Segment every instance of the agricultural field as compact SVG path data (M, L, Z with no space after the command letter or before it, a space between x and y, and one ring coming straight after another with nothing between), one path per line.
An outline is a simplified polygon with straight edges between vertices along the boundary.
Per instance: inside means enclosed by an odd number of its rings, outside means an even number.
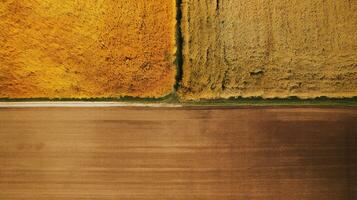
M52 99L63 98L86 99L95 98L126 99L122 97L160 99L170 95L178 102L238 98L283 98L313 99L318 97L329 98L346 98L357 97L357 1L343 0L246 0L242 1L184 0L148 0L126 1L104 0L91 1L79 0L45 0L41 1L21 0L0 1L0 99L17 98L47 98Z
M64 98L117 97L121 96L158 97L164 96L172 92L176 73L175 57L176 47L175 41L176 23L176 5L175 1L159 0L145 0L127 1L105 0L90 1L78 0L45 0L41 1L21 0L6 0L0 2L0 98Z
M343 0L274 0L217 1L207 0L185 0L182 5L183 9L182 29L184 41L183 53L184 57L183 77L179 94L183 99L190 100L235 97L244 97L283 98L293 96L301 98L313 98L323 96L339 98L357 96L357 1Z

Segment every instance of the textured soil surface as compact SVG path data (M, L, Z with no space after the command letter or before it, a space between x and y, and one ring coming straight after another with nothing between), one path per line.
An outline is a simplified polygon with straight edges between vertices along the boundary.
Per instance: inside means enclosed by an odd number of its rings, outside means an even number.
M334 97L350 97L357 96L357 1L349 0L248 0L241 1L202 0L182 0L183 64L182 79L178 84L178 96L183 100L191 100L236 97L283 97L296 96L303 98L313 98L321 96ZM176 67L174 63L176 50L176 0L139 0L131 1L101 0L94 1L78 0L6 0L0 2L0 98L76 98L132 96L137 97L162 97L173 92L175 83ZM181 61L180 50L177 59Z
M142 0L128 1L106 0L89 1L77 0L44 0L40 1L22 0L6 0L0 2L0 98L9 97L15 98L46 97L114 97L121 96L160 97L172 92L175 79L176 68L174 64L175 44L175 25L176 9L175 1L161 0Z
M0 199L6 200L182 200L357 200L357 109L311 108L207 108L198 108L161 108L157 109L139 108L46 108L0 109Z
M267 97L279 97L296 96L307 98L322 96L335 97L346 97L357 96L357 1L351 0L248 0L241 1L201 0L183 0L184 65L182 87L179 95L185 99L213 98L237 96L250 97L254 96Z

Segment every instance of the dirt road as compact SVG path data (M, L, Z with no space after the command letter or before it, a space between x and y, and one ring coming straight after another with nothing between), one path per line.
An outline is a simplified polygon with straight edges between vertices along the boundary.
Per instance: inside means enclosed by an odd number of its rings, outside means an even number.
M130 200L141 199L156 200L163 199L178 200L203 199L207 200L266 199L276 200L319 199L348 200L357 199L357 109L347 108L266 108L20 108L0 108L0 200Z

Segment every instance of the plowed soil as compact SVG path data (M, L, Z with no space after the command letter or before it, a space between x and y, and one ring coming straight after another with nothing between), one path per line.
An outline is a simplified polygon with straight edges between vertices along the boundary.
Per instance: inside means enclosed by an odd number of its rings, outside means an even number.
M355 200L357 196L357 109L313 108L223 108L100 108L44 108L0 109L0 199L9 200L119 200L235 200L239 199L260 200L317 200Z

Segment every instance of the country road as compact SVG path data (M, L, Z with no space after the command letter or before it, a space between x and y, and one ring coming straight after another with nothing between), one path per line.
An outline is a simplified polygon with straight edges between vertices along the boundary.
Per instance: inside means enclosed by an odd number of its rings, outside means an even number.
M62 108L49 107L47 108L0 108L0 200L167 200L307 200L357 200L357 108L279 107L200 107L165 108L106 107Z

